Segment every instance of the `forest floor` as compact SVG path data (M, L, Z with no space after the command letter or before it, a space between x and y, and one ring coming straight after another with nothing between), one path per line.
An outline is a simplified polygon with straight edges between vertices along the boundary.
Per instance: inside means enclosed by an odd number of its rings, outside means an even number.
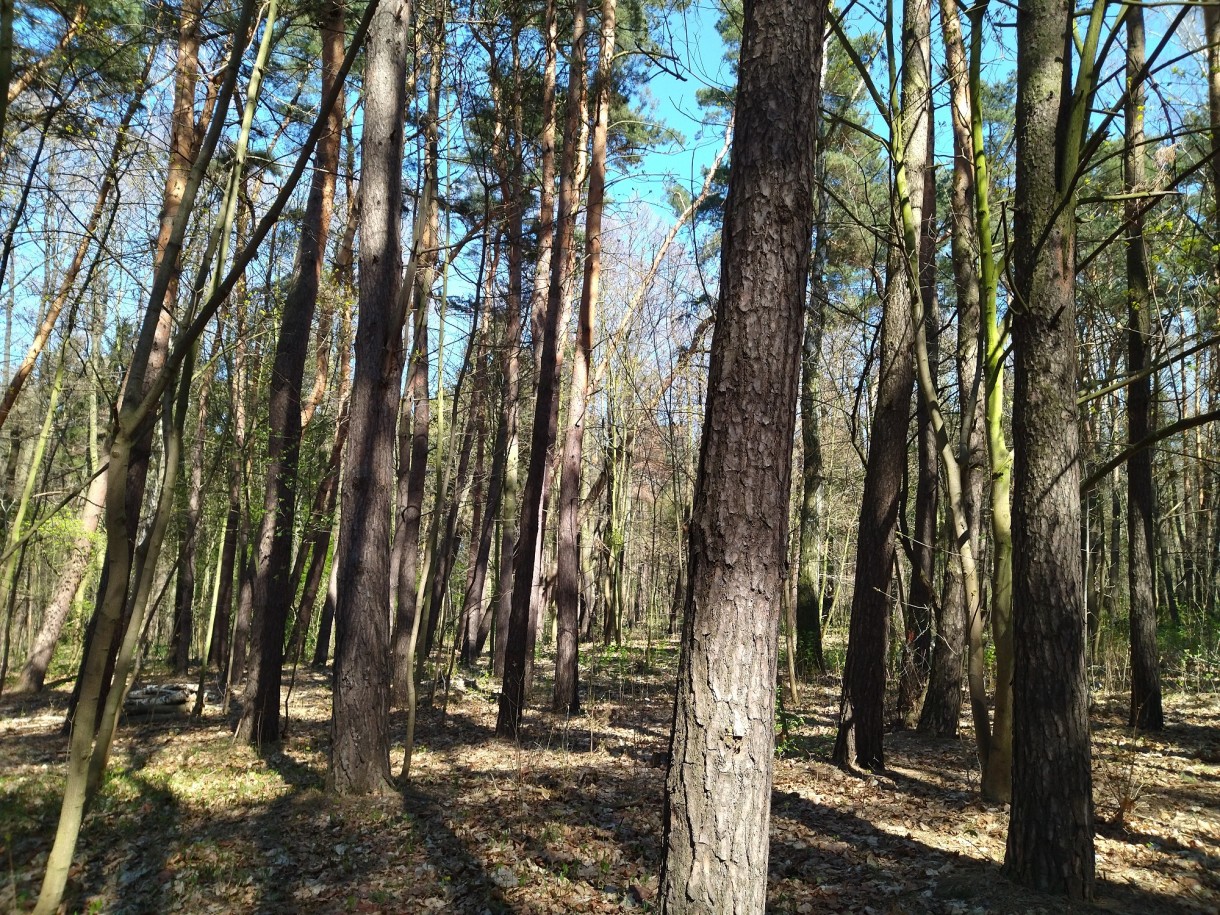
M119 730L108 783L86 822L71 879L68 912L223 912L563 913L643 912L653 908L660 860L662 791L670 720L674 648L668 645L586 653L584 714L570 719L530 709L519 745L492 738L497 699L487 679L456 679L445 710L422 711L411 783L394 801L338 801L324 793L330 712L328 673L300 669L290 698L288 734L279 752L263 757L231 740L232 724L211 704L199 722L180 718L132 723ZM1092 907L1075 907L1016 888L1002 877L1007 812L979 801L977 763L965 721L960 740L929 740L901 731L887 736L888 774L864 778L845 775L829 764L838 687L830 681L805 687L775 767L768 912L784 913L1220 912L1220 695L1171 695L1166 706L1170 727L1157 737L1135 736L1126 727L1121 697L1100 700L1094 710L1098 899ZM70 684L61 684L37 697L5 696L0 702L0 910L29 908L36 893L58 813L67 745L59 730ZM547 697L549 668L540 663L535 703ZM406 718L396 712L391 725L401 741ZM393 749L392 765L401 767L402 743Z

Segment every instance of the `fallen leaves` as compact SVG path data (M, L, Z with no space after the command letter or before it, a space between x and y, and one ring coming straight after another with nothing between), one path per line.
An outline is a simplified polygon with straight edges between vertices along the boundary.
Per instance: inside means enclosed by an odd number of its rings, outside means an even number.
M330 712L327 678L301 672L292 696L290 734L279 753L263 758L232 742L229 725L215 716L201 723L151 722L122 730L108 787L85 827L71 908L105 912L449 912L475 915L645 912L656 906L664 770L651 763L666 747L670 715L668 670L658 667L646 678L621 665L590 672L585 717L567 718L531 711L519 746L491 739L495 697L486 686L451 696L447 716L423 712L412 783L398 800L341 802L323 793ZM1013 888L1000 875L1008 813L979 802L977 767L970 742L936 741L899 733L888 737L889 773L861 779L841 773L823 760L836 694L825 686L807 688L792 739L807 752L775 761L768 911L780 913L885 913L1067 912L1072 907ZM1104 827L1096 840L1101 909L1130 912L1217 911L1220 884L1220 770L1207 758L1220 718L1217 702L1192 697L1188 709L1170 705L1171 719L1190 723L1154 739L1133 739L1117 713L1101 708L1095 720L1098 809L1103 819L1131 797L1120 824ZM0 708L0 839L14 867L0 894L0 909L25 908L35 892L58 808L60 719L48 709Z

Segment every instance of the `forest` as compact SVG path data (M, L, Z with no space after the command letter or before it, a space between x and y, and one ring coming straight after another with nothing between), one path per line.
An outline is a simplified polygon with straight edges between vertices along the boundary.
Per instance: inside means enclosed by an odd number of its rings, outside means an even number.
M1220 6L1211 0L318 0L0 0L0 909L16 912L553 913L1220 913Z

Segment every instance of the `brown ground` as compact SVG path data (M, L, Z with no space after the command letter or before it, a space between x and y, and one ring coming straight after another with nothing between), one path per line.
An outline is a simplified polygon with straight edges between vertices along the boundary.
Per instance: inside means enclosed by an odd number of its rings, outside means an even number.
M531 711L520 747L491 738L496 700L484 679L451 696L447 714L423 712L413 782L396 802L340 802L324 794L329 714L328 676L301 671L290 702L291 728L281 751L264 759L231 741L231 728L212 705L199 723L180 718L128 725L120 731L109 783L86 824L70 886L70 912L248 912L557 913L647 911L653 906L659 857L663 763L671 711L672 650L654 651L646 672L642 647L594 657L584 716L569 720ZM899 732L888 737L889 775L865 779L844 775L827 763L835 687L807 687L774 774L769 912L1004 913L1085 911L1013 887L1001 875L1007 812L980 803L971 740L934 741ZM1124 726L1120 702L1100 704L1094 717L1099 891L1095 909L1110 912L1220 912L1220 701L1209 695L1169 699L1170 728L1158 738L1134 738ZM66 745L57 732L69 686L62 685L35 699L5 696L0 702L0 911L31 906L56 819ZM1123 825L1110 825L1120 804L1128 808ZM391 758L400 767L401 745Z

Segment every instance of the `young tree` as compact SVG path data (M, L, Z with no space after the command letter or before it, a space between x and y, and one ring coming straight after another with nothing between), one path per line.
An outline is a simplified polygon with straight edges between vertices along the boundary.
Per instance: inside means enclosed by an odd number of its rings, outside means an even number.
M297 496L297 468L300 454L303 375L312 323L318 299L332 212L342 133L343 104L335 104L327 115L326 130L319 143L298 244L295 273L283 309L268 391L268 463L263 516L255 546L258 561L253 596L257 623L242 718L237 731L239 739L264 747L279 740L280 687L288 613L296 592L296 580L290 577ZM332 95L336 75L344 57L342 0L327 0L320 17L322 56L321 93L324 98Z
M663 817L665 854L660 879L660 908L664 913L761 912L765 904L780 592L787 560L791 460L800 372L801 334L811 242L815 144L826 6L797 0L758 0L745 4L736 129L724 223L721 276L698 476L690 525L689 570L673 731Z
M1128 443L1134 445L1151 433L1151 378L1145 371L1150 363L1153 305L1140 193L1144 190L1146 151L1144 132L1144 109L1147 93L1144 81L1145 53L1143 8L1136 6L1126 10L1128 88L1125 111L1124 191L1128 197L1123 214L1129 225L1126 237L1128 373L1136 377L1127 389ZM1154 496L1151 448L1137 450L1127 462L1128 578L1131 669L1130 727L1159 731L1164 725L1160 682L1156 619L1154 540Z
M860 513L856 569L838 728L832 759L843 768L883 769L885 659L895 557L895 535L902 485L907 463L907 443L914 372L912 349L916 330L912 322L911 295L917 293L918 257L908 257L901 209L909 207L914 225L919 226L923 200L923 175L926 158L929 77L928 0L904 0L903 54L901 106L889 103L895 161L907 174L907 189L897 188L893 219L897 239L892 243L888 264L879 351L879 372Z

